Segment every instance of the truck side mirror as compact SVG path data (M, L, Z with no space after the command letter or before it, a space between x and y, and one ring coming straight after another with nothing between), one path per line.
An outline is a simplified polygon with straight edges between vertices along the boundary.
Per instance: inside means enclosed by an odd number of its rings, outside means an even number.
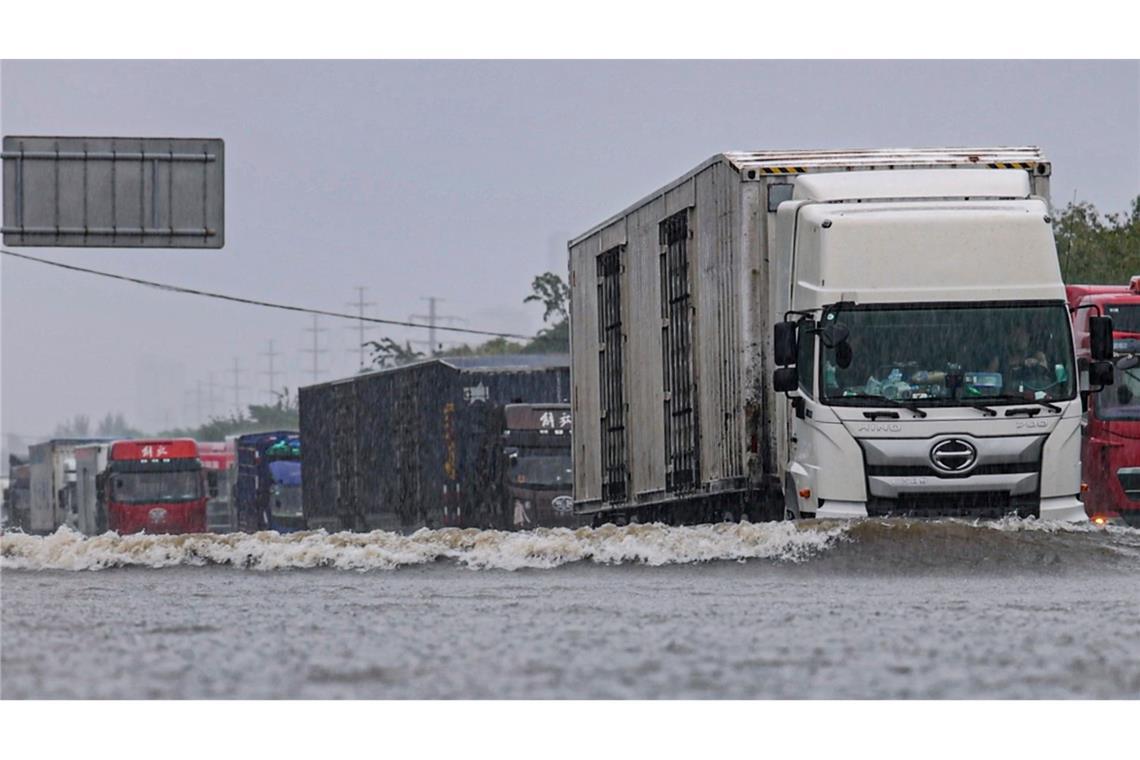
M797 357L797 341L796 337L797 323L785 321L774 324L774 336L773 353L775 364L783 366L795 364Z
M1114 374L1113 370L1114 366L1111 361L1092 361L1089 366L1089 384L1094 392L1105 386L1112 385L1114 381Z
M798 389L798 370L794 367L782 367L775 370L773 378L775 391L786 393L794 391Z
M1111 317L1094 316L1089 319L1090 353L1094 362L1099 361L1110 360L1113 355L1113 327Z

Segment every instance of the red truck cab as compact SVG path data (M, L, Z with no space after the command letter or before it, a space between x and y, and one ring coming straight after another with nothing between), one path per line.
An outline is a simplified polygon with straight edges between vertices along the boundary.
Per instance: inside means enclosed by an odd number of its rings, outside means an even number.
M1117 520L1140 527L1140 367L1125 369L1117 367L1114 371L1114 384L1098 394L1090 394L1082 436L1082 476L1086 512L1093 521L1100 524ZM1112 317L1114 353L1117 357L1140 353L1140 277L1133 277L1128 285L1072 285L1066 287L1069 306L1073 313L1074 335L1079 361L1089 358L1089 318L1101 315Z
M147 439L114 441L111 448L105 480L108 528L121 534L142 532L151 533L183 533L204 532L206 528L206 491L203 471L196 441L184 439Z

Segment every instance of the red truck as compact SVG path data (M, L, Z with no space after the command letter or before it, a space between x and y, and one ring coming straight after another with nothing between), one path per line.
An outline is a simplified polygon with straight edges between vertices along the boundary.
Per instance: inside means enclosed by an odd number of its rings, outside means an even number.
M236 530L236 518L232 491L236 476L236 451L235 442L232 438L223 442L198 441L199 456L205 474L207 489L207 507L206 530L212 533L224 533Z
M1102 393L1090 395L1082 437L1082 477L1086 512L1096 524L1121 521L1133 526L1140 526L1140 367L1128 367L1129 361L1115 367L1114 385ZM1119 358L1140 353L1140 276L1136 276L1126 285L1069 285L1066 289L1073 322L1078 362L1089 357L1089 318L1100 315L1112 317L1114 354Z
M116 441L112 444L105 481L108 528L121 534L141 532L154 533L189 533L205 531L207 492L197 444L193 439L145 439Z

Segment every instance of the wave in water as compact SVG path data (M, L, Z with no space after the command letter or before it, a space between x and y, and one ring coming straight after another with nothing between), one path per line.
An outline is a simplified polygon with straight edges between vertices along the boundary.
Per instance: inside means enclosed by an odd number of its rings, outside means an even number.
M0 538L0 568L27 570L96 570L115 567L229 566L265 570L328 567L347 570L386 570L444 561L475 569L547 569L581 561L610 565L633 564L656 566L730 560L768 560L795 564L817 559L848 569L884 571L946 567L966 568L990 564L1036 567L1106 561L1140 562L1140 530L1010 520L996 522L873 520L851 522L751 523L673 527L657 524L512 532L448 529L419 531L409 536L386 532L330 534L323 532L164 536L140 534L87 537L64 527L48 537L9 533Z

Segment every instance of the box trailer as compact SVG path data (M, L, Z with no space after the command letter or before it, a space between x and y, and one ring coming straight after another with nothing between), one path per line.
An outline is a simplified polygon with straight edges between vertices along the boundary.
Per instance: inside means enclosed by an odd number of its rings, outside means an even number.
M29 446L30 472L30 489L29 532L38 533L50 533L62 526L78 527L78 506L75 500L76 484L76 472L75 451L78 446L106 441L98 438L74 438L70 439L56 439Z
M569 242L576 511L595 520L691 520L804 516L1033 514L1056 519L1081 519L1079 458L1081 402L1048 202L1050 164L1035 147L1016 148L737 152L719 154ZM1016 375L1007 361L1006 339L1026 328L1048 358L1045 376L1032 383Z
M569 402L569 359L563 354L432 359L300 389L300 427L305 446L302 481L309 528L364 531L377 529L408 532L421 528L446 526L513 528L518 510L510 500L506 480L510 454L507 449L505 406L512 404L552 404ZM522 429L532 427L519 412L519 445L537 444ZM516 495L524 501L529 488L515 488Z

